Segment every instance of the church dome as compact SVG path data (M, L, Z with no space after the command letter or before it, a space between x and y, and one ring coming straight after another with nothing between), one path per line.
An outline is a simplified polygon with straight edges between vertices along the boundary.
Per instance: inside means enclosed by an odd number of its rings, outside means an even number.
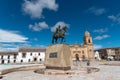
M85 36L90 36L90 33L87 31L85 31Z

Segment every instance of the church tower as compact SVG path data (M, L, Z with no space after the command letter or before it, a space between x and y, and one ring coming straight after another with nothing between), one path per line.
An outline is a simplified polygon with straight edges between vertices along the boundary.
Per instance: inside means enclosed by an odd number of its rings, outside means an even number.
M89 32L87 31L86 30L84 37L84 45L92 45L92 37L91 37Z
M84 46L87 47L87 51L89 59L93 59L94 57L94 50L93 45L92 38L89 32L87 31L86 30L83 38L84 42Z

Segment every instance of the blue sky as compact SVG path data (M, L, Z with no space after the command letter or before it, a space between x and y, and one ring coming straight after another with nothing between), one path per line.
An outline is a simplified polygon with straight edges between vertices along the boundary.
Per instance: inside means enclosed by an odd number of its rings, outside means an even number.
M68 26L68 28L66 38L66 43L69 44L73 44L77 43L82 44L83 40L84 33L87 29L90 32L92 37L93 37L93 41L95 49L110 47L119 47L120 45L120 36L119 38L120 30L120 5L119 7L120 0L0 0L0 47L0 51L17 51L19 48L24 47L30 47L34 48L45 47L51 44L51 41L52 35L55 29L58 25L64 26L64 25Z

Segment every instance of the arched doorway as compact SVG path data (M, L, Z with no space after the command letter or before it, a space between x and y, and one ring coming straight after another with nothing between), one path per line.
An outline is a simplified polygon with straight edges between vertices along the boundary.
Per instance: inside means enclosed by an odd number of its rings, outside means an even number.
M85 55L82 55L82 59L84 60L85 59Z
M10 60L8 60L8 63L10 63Z
M4 64L4 60L3 59L1 63Z
M21 60L21 64L23 61L24 60Z
M36 56L35 58L34 56L34 62L38 61L37 60Z
M79 61L79 54L75 54L75 60L78 61Z

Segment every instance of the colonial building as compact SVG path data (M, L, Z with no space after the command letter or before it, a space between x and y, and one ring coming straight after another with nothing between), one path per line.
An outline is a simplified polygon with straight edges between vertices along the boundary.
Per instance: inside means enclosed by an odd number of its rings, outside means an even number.
M115 58L118 60L120 60L120 47L116 48L115 49Z
M15 52L0 52L0 63L3 64L12 63L16 63L17 55L19 53Z
M11 63L9 64L18 63L43 63L45 55L45 49L40 49L26 48L21 48L21 50L20 48L18 52L0 52L0 64L8 64Z
M83 45L77 44L70 45L71 49L70 47L72 58L74 61L78 56L80 60L85 59L93 59L94 57L94 50L92 40L92 38L89 32L87 31L86 31L83 38L84 44Z
M18 62L25 63L36 63L43 62L44 61L45 53L45 49L38 49L26 48L22 48L20 49L19 49L17 58L18 60Z
M114 59L118 59L116 60L120 59L120 48L105 48L97 50L98 51L99 51L101 58L104 59L105 58L106 59L110 57L114 57Z

